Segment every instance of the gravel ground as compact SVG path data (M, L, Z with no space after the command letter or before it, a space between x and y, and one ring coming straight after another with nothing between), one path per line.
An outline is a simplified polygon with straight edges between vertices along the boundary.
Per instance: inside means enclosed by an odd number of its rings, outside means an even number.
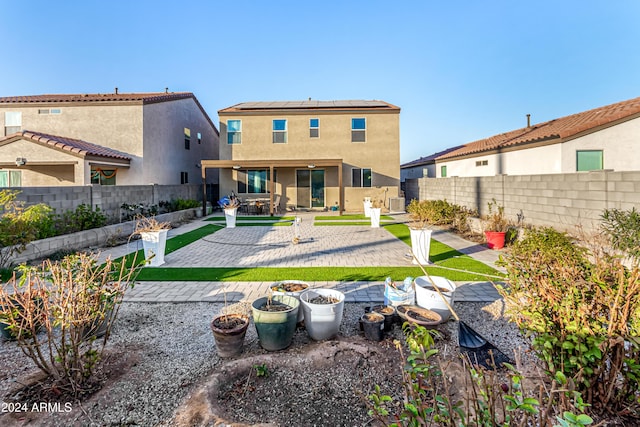
M83 403L69 402L70 412L63 404L58 411L46 412L7 413L8 407L3 402L0 426L26 425L43 426L135 425L139 426L214 425L212 418L207 419L202 410L190 412L190 407L197 404L198 395L218 372L233 372L236 376L216 380L226 401L217 408L225 416L242 423L275 422L267 408L258 408L256 402L264 400L261 393L272 393L275 402L291 399L292 395L302 396L306 399L297 404L296 411L305 411L314 421L311 425L338 425L311 403L324 399L335 407L348 393L349 381L358 383L356 400L348 405L348 411L362 413L357 424L352 420L350 425L365 425L366 409L362 403L371 386L376 382L391 388L398 384L396 355L390 338L376 344L366 341L361 336L357 322L367 304L346 304L339 339L331 345L336 350L331 354L337 365L323 365L322 359L328 350L310 339L302 327L297 330L292 346L283 352L271 353L261 350L253 324L247 331L244 354L231 362L219 360L208 323L222 308L220 304L206 303L162 304L123 303L106 352L106 359L110 374L104 388ZM504 352L511 355L513 349L527 347L513 325L507 323L502 317L502 301L491 303L457 303L455 308L461 318ZM5 403L15 396L15 389L36 371L13 342L1 342L0 347L0 395ZM264 360L272 373L267 382L248 381L254 401L248 401L246 390L237 391L254 364ZM445 355L454 356L457 346L457 322L451 321L440 327L446 337L439 345ZM294 376L304 377L304 382L292 386L284 380L286 368L295 359L303 363ZM246 359L243 371L229 367ZM302 425L300 421L280 421L278 425ZM400 327L395 327L395 337L401 337ZM285 410L271 404L273 412ZM388 393L398 395L401 389L397 388ZM372 370L372 376L363 375ZM277 355L285 358L278 362Z

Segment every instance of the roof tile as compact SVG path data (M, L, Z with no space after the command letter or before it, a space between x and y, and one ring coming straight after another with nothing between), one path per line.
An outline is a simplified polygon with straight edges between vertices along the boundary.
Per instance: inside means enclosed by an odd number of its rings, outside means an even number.
M85 141L76 139L46 134L42 133L25 130L20 132L10 135L0 139L0 145L5 141L19 137L77 154L84 156L90 155L125 160L131 160L131 157L126 154L110 148L105 147Z
M493 136L466 144L458 149L439 156L437 160L443 160L465 155L472 154L539 141L570 138L580 133L594 129L599 126L611 124L618 120L629 118L640 114L640 97L579 113Z

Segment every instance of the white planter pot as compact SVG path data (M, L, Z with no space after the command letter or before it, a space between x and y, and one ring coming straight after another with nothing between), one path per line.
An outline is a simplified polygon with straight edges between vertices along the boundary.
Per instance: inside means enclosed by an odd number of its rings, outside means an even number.
M437 312L442 318L443 322L448 320L451 315L451 311L444 301L445 299L452 306L454 302L454 295L456 287L455 283L443 277L435 276L430 276L436 286L441 290L442 296L434 289L432 283L427 276L420 276L415 279L416 304L421 307Z
M226 227L229 228L235 228L236 224L237 210L237 208L225 208L224 210L226 223Z
M414 229L410 228L410 234L411 240L412 252L415 257L416 258L412 258L412 262L415 264L419 263L423 265L429 264L429 260L430 242L431 238L432 230L424 229Z
M374 228L379 228L380 226L380 222L381 208L371 208L370 211L371 227Z
M305 327L309 335L312 339L317 341L326 340L334 337L338 334L343 315L344 303L345 297L343 293L332 289L311 289L304 292L300 297L304 314L305 323ZM318 296L330 296L338 299L338 303L328 304L316 304L308 302Z
M145 259L149 260L148 263L151 266L159 266L165 263L164 258L168 230L159 230L161 231L145 232L140 233L143 244Z
M371 214L370 212L372 204L370 198L365 198L363 203L364 207L364 213L365 217L369 218Z
M307 282L296 280L284 280L286 281L275 282L271 287L273 295L285 295L292 296L300 302L300 295L304 292L309 288L309 284ZM285 291L287 292L272 290L286 283L291 283L300 285L305 287L305 289L298 291ZM302 322L304 319L304 313L301 308L298 312L297 322Z

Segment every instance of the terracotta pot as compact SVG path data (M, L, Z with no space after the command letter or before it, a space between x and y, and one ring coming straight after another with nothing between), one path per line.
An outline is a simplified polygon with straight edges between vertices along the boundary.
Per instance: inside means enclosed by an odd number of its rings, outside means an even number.
M505 232L485 231L486 241L487 239L487 245L489 249L500 249L504 247L505 239Z
M236 356L242 353L244 340L249 323L249 318L241 314L231 314L215 317L210 325L213 333L218 353L220 357L229 357ZM223 328L224 322L221 318L225 318L237 321L237 325L231 328Z

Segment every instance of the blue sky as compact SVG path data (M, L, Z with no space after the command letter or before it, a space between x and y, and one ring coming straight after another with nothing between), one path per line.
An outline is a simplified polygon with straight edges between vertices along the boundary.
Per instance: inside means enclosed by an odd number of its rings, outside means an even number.
M154 0L70 1L0 0L0 39L5 49L0 74L0 96L29 95L52 93L106 93L117 87L122 92L192 91L216 123L218 110L244 101L366 99L380 99L401 107L401 162L406 162L447 148L525 126L527 112L535 123L640 96L640 0L440 1L257 1L172 1Z

